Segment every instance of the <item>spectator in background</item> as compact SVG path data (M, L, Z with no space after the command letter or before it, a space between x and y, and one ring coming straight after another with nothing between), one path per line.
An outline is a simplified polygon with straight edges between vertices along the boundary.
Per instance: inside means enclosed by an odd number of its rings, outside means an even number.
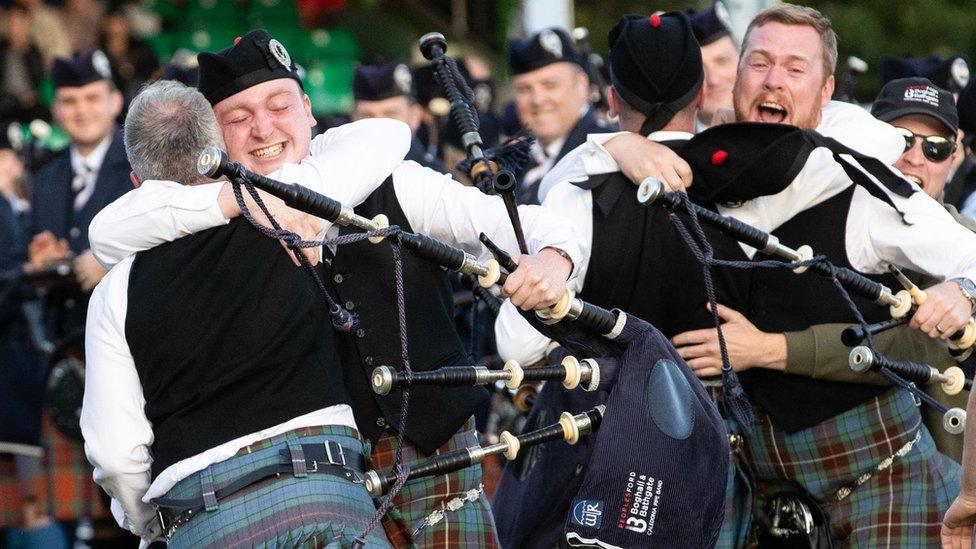
M18 0L13 4L24 7L31 15L30 34L33 41L37 46L43 58L43 70L46 74L50 69L54 58L71 56L72 50L71 43L60 14L57 10L44 4L42 0Z
M38 90L44 76L42 55L30 36L31 14L25 7L15 4L7 10L5 36L0 42L0 121L5 122L10 121L27 122L36 118L50 119L50 113L40 104Z
M589 133L599 133L610 131L596 116L588 100L590 82L583 68L584 60L575 49L569 36L564 29L553 28L543 30L525 40L512 40L509 45L509 66L514 86L519 120L537 138L530 151L530 161L525 172L516 175L521 183L517 191L521 204L539 204L538 186L544 175L568 152L585 142Z
M718 15L715 6L710 9L692 13L690 18L695 36L701 47L706 86L706 94L704 103L698 115L698 132L712 125L712 118L717 109L732 108L732 90L735 83L739 56L737 46L733 41L728 29Z
M143 84L151 79L160 69L159 59L147 42L133 35L129 20L125 13L119 10L112 10L103 18L99 34L99 48L108 56L115 85L123 95L126 104L133 98Z
M102 3L97 0L66 0L61 13L61 17L71 43L71 52L89 52L97 48L98 40L98 31L105 11Z

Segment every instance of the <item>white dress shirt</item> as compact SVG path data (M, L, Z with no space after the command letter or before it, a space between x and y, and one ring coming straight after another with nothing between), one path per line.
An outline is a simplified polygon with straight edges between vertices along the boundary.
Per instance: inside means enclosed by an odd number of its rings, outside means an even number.
M227 224L216 203L219 185L182 186L172 182L148 181L104 209L89 227L93 252L105 265L116 265L97 287L89 308L87 343L88 377L82 423L89 458L96 467L96 479L116 501L116 520L131 530L141 534L151 516L147 501L166 492L172 485L196 471L228 457L248 442L232 441L169 467L149 486L151 430L141 411L144 404L137 377L119 372L134 370L124 342L125 286L133 253L212 227ZM326 133L313 149L313 155L300 164L287 165L270 176L276 179L303 184L353 207L361 203L392 171L395 194L413 230L458 246L484 259L491 256L478 239L482 231L507 251L518 248L502 199L459 184L450 177L412 162L386 162L389 152L373 137L369 147L352 147L358 156L352 159L329 154L337 134ZM566 219L539 206L519 206L519 210L530 254L551 246L567 252L577 269L583 263L575 233ZM401 142L389 144L403 159L411 138L405 124L395 123L404 128ZM271 436L267 433L299 427L290 423L244 437L252 441ZM336 167L335 163L351 163L358 178ZM129 434L121 444L117 431ZM117 396L107 400L105 391Z
M87 156L83 156L78 150L76 145L70 145L70 161L73 172L72 187L74 198L73 206L76 211L81 210L93 193L99 172L115 134L114 128Z
M976 281L976 236L952 219L941 205L919 190L907 199L888 193L894 203L911 225L904 224L898 212L860 187L855 187L846 227L846 257L854 268L865 273L885 273L888 264L895 264L942 279L960 276ZM805 166L788 187L780 193L751 200L735 208L719 207L719 212L738 219L765 231L772 231L799 213L838 194L853 184L826 148L817 148L810 155ZM588 263L592 239L592 204L589 194L576 191L569 181L581 181L591 176L618 171L619 167L602 145L615 134L592 134L586 143L570 153L554 167L542 184L548 186L543 205L567 213L579 229L582 251ZM890 165L894 163L904 149L904 139L889 124L879 121L859 106L833 101L823 110L818 132L862 153L875 157ZM503 359L529 363L542 359L548 340L536 332L514 310L503 307L495 326L499 354ZM578 271L577 282L581 290L585 275L585 264ZM752 257L756 250L743 245L743 249ZM796 248L804 242L783 243ZM562 179L550 182L549 176Z
M227 442L169 466L150 484L152 459L150 449L154 440L152 425L145 415L145 400L135 365L125 335L129 275L134 257L129 257L114 267L94 290L89 305L86 329L86 378L81 423L87 457L94 467L94 479L112 498L111 512L120 525L149 541L160 534L150 500L163 495L182 479L213 464L231 458L242 448L250 444L297 428L324 425L341 425L357 428L349 405L330 406Z

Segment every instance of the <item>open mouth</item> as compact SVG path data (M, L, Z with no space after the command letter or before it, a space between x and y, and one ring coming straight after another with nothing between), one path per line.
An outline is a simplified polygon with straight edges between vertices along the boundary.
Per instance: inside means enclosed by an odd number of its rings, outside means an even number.
M263 159L272 158L282 153L285 145L284 141L276 144L251 151L250 154L255 157Z
M759 104L757 109L759 121L766 123L783 123L786 119L788 114L787 110L783 105L773 102L763 102Z
M923 187L923 183L922 179L914 175L905 174L905 178L915 183L920 187Z

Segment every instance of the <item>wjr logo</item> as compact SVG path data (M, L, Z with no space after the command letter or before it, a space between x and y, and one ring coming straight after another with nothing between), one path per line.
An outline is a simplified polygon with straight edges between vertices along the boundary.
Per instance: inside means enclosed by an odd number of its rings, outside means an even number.
M572 513L572 522L578 525L594 528L598 528L602 525L603 507L604 505L602 501L594 500L575 500L573 504Z

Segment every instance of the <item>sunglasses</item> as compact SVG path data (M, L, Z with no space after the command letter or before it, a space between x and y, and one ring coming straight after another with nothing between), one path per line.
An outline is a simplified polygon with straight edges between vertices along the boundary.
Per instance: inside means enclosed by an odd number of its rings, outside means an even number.
M925 136L916 134L908 129L900 127L895 127L905 139L905 151L909 150L914 146L917 139L922 138L922 143L921 148L925 157L931 161L936 162L940 162L944 161L950 157L956 148L956 143L954 139L949 139L945 137L936 135Z

